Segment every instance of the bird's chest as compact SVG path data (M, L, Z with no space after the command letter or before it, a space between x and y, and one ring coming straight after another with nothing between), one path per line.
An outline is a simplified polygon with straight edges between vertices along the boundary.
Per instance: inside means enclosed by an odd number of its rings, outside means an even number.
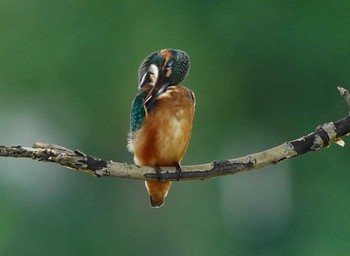
M141 129L137 133L135 140L135 156L140 159L149 159L148 163L153 162L162 165L167 165L172 164L181 160L188 145L192 127L193 114L193 109L190 101L185 97L176 97L170 90L169 94L165 94L158 99L156 107L146 115Z
M173 145L171 144L180 143L182 139L187 131L187 128L191 122L189 113L188 115L185 110L179 106L174 105L170 108L161 108L152 115L152 112L149 118L151 125L155 125L154 131L157 135L158 144L162 144L162 148Z

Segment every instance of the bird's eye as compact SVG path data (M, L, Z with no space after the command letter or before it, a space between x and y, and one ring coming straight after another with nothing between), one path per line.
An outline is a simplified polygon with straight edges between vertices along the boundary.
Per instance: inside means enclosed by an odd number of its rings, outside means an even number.
M166 67L168 68L172 67L175 61L173 60L175 59L171 59L167 62Z

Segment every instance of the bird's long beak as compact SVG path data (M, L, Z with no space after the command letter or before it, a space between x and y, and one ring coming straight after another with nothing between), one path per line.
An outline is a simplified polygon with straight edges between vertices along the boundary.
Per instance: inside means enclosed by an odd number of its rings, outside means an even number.
M157 99L167 88L170 84L170 83L166 77L164 71L160 72L159 76L156 82L150 91L145 99L144 105L145 104L149 109L155 103Z

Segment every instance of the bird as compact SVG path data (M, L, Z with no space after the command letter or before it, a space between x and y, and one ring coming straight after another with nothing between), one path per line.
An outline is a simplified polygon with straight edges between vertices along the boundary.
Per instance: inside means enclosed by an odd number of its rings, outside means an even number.
M130 129L127 147L130 152L134 154L134 163L139 166L149 166L153 167L156 173L157 180L146 180L145 185L149 195L151 207L158 208L162 206L171 186L171 181L160 180L160 175L161 167L175 167L179 180L182 170L180 163L188 147L191 135L195 111L196 100L194 94L191 90L180 84L189 73L190 65L190 58L184 51L176 49L168 49L160 50L152 53L145 58L141 64L138 71L138 92L132 103L130 118Z

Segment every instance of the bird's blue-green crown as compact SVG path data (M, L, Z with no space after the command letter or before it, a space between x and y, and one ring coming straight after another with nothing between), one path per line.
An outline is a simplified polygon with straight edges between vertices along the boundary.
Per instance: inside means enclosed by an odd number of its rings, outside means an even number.
M151 68L152 64L156 66L158 70L157 71L158 73L162 72L162 68L171 68L173 73L168 77L170 85L176 85L182 82L187 75L189 71L190 67L190 59L188 55L183 51L176 49L167 49L159 51L150 54L145 58L140 67L138 72L139 86L140 90L147 82L151 73L154 73ZM164 54L165 50L170 53L170 57L167 61Z

